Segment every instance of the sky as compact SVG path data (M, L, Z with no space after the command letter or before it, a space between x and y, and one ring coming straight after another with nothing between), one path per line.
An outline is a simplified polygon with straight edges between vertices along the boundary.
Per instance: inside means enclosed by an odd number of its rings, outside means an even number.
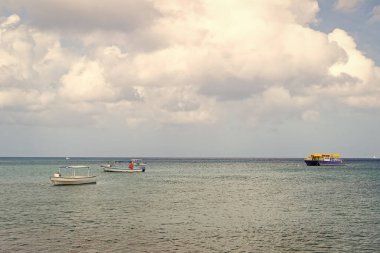
M202 0L180 1L154 0L110 0L106 2L98 0L67 1L49 0L1 0L0 8L0 156L44 156L157 157L303 157L310 153L341 153L343 157L380 157L380 32L380 0L254 0Z

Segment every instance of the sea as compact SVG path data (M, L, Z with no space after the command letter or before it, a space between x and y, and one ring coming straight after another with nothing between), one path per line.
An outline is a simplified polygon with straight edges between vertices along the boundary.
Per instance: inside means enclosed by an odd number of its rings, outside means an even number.
M147 164L145 173L115 173L103 172L100 166L108 161L128 158L75 158L70 159L60 158L0 158L0 252L240 252L380 252L380 159L345 159L346 166L328 167L307 167L301 159L235 158L143 158ZM97 184L72 186L53 186L49 178L59 167L68 165L88 165L97 177Z

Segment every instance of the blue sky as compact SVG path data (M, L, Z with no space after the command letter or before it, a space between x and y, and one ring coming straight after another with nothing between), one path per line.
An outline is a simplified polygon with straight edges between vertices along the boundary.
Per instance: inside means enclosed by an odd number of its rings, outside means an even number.
M0 4L0 140L0 156L107 156L224 157L303 157L310 153L325 152L341 153L343 157L365 157L380 156L379 136L380 122L380 52L378 27L380 23L380 1L371 0L239 1L155 1L109 0L105 6L101 1L4 0Z

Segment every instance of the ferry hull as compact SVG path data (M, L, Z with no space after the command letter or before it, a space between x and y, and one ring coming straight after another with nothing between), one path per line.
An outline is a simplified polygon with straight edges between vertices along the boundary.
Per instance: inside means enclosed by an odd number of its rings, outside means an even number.
M309 166L340 166L344 165L343 161L331 161L315 160L305 160L306 165Z
M309 166L320 166L319 162L315 160L305 160L306 165Z

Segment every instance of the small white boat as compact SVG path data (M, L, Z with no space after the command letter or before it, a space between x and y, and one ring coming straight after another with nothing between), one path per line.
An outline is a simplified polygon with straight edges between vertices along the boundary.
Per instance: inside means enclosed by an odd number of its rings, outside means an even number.
M58 172L54 173L52 177L50 179L53 185L70 185L89 184L95 184L96 182L96 176L90 175L90 167L88 166L67 166L65 167L61 167ZM67 176L62 176L61 172L61 168L66 168L71 170L71 175ZM76 170L79 169L87 169L87 175L76 175Z
M141 159L131 159L133 160L123 161L119 161L109 162L109 163L105 165L101 165L101 166L105 172L123 172L130 173L141 172L145 172L145 168L146 164L143 163Z
M123 172L130 173L141 172L145 172L145 169L140 169L136 168L132 169L126 168L117 168L107 167L103 167L103 170L106 172Z

